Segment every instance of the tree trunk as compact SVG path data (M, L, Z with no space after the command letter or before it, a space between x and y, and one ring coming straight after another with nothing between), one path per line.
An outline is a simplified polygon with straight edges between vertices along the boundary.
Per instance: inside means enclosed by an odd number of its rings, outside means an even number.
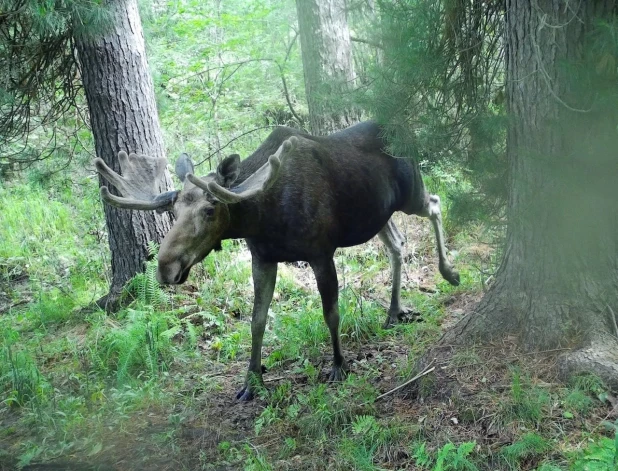
M446 336L445 340L500 337L508 333L517 335L527 350L543 350L558 347L580 348L562 356L563 373L585 370L595 371L608 381L618 385L618 346L612 318L618 311L618 193L615 179L618 174L616 127L618 120L615 101L616 69L615 52L606 53L598 41L592 46L591 33L601 19L608 19L616 13L616 1L570 2L562 0L506 0L507 96L510 119L507 138L509 169L508 223L505 255L493 285L475 312L463 320Z
M120 150L148 155L159 158L165 154L155 101L154 90L147 63L143 33L136 0L114 0L107 2L113 19L102 34L75 37L82 78L89 109L91 127L95 143L96 154L104 160L110 168L119 173L120 169L117 154ZM171 227L170 217L166 214L160 215L153 211L149 212L118 209L104 204L111 254L112 279L109 294L98 303L112 310L125 283L137 273L143 270L143 263L149 257L147 243L151 241L159 242ZM167 171L164 180L160 182L160 191L171 189L171 180ZM105 183L100 176L100 184Z
M352 106L344 104L355 79L351 50L350 32L347 23L344 0L296 0L306 92L310 118L310 132L317 135L325 135L357 123L360 115Z

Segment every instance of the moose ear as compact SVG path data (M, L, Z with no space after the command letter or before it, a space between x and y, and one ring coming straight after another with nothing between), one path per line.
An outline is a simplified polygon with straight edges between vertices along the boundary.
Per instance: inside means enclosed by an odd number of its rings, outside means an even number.
M217 183L225 188L229 188L235 182L239 175L240 171L240 156L237 154L233 154L226 158L218 165L217 170Z
M182 153L176 162L175 167L175 171L179 179L184 183L186 178L187 174L194 174L194 167L192 162L188 154Z

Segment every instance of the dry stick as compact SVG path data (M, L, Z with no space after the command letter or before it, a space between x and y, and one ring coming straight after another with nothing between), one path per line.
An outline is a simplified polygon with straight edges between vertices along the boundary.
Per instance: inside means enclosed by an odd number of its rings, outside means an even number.
M613 406L613 407L610 411L592 430L589 434L589 435L593 435L598 429L618 408L618 404L617 404ZM576 449L580 449L582 445L583 445L585 440L580 441Z
M613 324L615 334L618 339L618 327L615 314L610 305L608 304L607 306L609 310L611 319Z
M280 381L281 380L287 379L289 377L283 376L279 377L269 378L263 379L263 381L264 383Z
M379 396L374 400L377 401L386 396L391 394L400 389L406 386L420 378L430 373L435 370L435 367L431 367L433 368L428 369L409 380L397 387ZM435 359L430 362L429 366L428 367L432 365L434 363Z
M573 350L569 347L564 347L566 348L558 348L534 352L523 352L522 355L533 355L551 353L561 351ZM509 359L512 358L518 358L516 357L509 357Z
M5 314L3 313L8 312L12 309L18 306L29 303L31 301L27 300L22 300L20 301L15 303L11 305L4 309L0 310L0 314Z

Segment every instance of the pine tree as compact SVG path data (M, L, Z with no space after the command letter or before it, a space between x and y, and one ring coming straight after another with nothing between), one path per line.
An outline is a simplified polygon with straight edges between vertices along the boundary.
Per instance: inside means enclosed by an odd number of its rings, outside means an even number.
M562 372L593 370L608 381L618 385L617 320L618 306L618 212L615 208L618 192L614 177L618 174L617 95L616 2L612 0L574 3L558 0L489 2L423 1L414 2L382 2L384 67L376 71L368 106L389 131L399 155L415 155L431 161L449 160L454 165L474 170L473 179L479 191L478 208L487 200L505 213L507 226L503 259L491 287L476 310L445 335L444 342L451 343L516 335L526 350L544 350L568 346L574 350L561 356ZM497 120L484 120L493 113Z
M34 0L2 1L0 52L4 90L0 97L1 102L0 135L3 155L11 152L10 145L31 133L36 125L52 124L78 103L82 89L87 101L96 154L115 170L120 171L116 153L121 150L147 154L157 158L165 155L156 108L152 81L148 72L143 34L136 0L117 0L102 3L80 0L64 2L41 2ZM170 217L152 212L130 212L104 206L112 259L112 280L109 294L98 303L108 308L114 308L122 288L129 279L142 270L148 255L148 241L159 242L170 227ZM160 184L162 190L166 190L171 182L167 174Z
M306 92L310 118L310 132L316 135L326 135L354 124L359 120L358 111L353 107L345 104L345 94L349 97L355 78L352 57L350 35L346 17L344 0L296 0Z

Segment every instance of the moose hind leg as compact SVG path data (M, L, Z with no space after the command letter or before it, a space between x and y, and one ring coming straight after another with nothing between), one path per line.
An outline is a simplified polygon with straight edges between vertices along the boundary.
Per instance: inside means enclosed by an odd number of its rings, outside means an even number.
M347 364L342 353L339 332L338 288L338 284L337 275L333 259L329 258L311 262L309 262L314 272L322 302L324 319L329 329L333 347L334 358L333 365L328 381L339 381L343 379L347 370Z
M402 317L411 314L417 317L418 313L413 313L411 310L402 308L400 299L401 287L402 249L404 242L404 238L391 218L377 235L386 247L391 265L392 279L392 287L391 300L387 318L384 324L383 328L389 328L396 324Z
M421 216L428 217L430 220L434 229L437 245L439 260L439 270L441 274L451 285L458 286L460 283L460 276L458 272L454 270L447 256L445 245L440 200L439 196L430 194L428 198L426 206Z
M259 260L254 256L252 262L252 273L254 285L254 302L251 326L252 340L251 357L247 374L244 386L237 394L237 399L244 401L249 401L253 398L257 389L263 385L262 376L261 353L263 339L267 318L268 309L273 297L277 271L277 263L266 263Z

